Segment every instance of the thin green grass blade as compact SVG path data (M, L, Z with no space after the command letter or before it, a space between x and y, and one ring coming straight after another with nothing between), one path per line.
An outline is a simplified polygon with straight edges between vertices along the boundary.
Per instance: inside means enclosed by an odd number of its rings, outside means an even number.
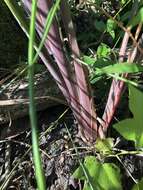
M32 0L32 7L30 25L30 32L29 39L28 54L29 74L29 91L30 105L29 109L30 119L32 130L32 143L33 153L33 157L35 168L36 177L37 185L39 190L44 190L46 189L44 173L43 172L41 160L39 148L39 142L37 130L37 122L35 106L34 101L34 91L33 87L34 81L33 79L34 75L34 64L33 60L34 56L35 30L36 16L37 4L37 0Z
M31 150L31 145L29 148L20 159L16 163L10 172L6 177L6 178L2 184L1 183L0 190L5 190L5 186L8 180L10 180L13 175L14 172L19 165L22 160L26 157ZM49 133L56 128L60 120L64 117L67 112L68 112L69 108L67 108L55 121L51 123L51 124L48 128L40 137L40 139L44 136Z
M44 43L46 39L50 29L52 22L57 10L59 7L60 1L62 0L57 0L55 4L53 5L48 14L46 20L45 28L43 34L42 38L40 42L40 44L38 48L35 56L33 62L34 62L36 61L41 50L44 45Z
M27 35L29 36L29 30L28 23L26 19L24 19L24 12L22 8L23 7L18 6L17 2L16 1L8 0L4 0L5 3L15 18L19 24L20 26L26 34Z
M45 64L46 65L48 65L51 69L49 70L52 70L51 72L51 74L53 70L52 66L48 61L47 57L46 57L39 51L41 50L46 39L47 35L49 31L50 26L52 22L52 21L57 9L60 2L60 0L57 0L55 4L53 5L48 14L46 20L46 25L43 36L42 41L39 46L39 49L38 47L37 38L34 45L36 52L38 52L35 56L33 62L35 63L37 59L38 55L39 55ZM23 9L17 5L17 2L9 0L4 0L5 3L17 21L24 32L28 38L29 40L29 24L30 23L26 22L26 19L23 13ZM19 77L27 70L29 66L25 66L25 69L21 72L18 75L15 79L14 79L7 85L2 89L1 88L0 93L1 95L6 88L7 88ZM60 80L60 75L59 77L57 73L57 77L56 80L59 81L61 81L57 79L59 78ZM48 22L49 20L49 24Z
M107 76L112 77L118 80L123 81L136 87L141 87L139 86L141 85L136 82L128 79L124 77L120 76L117 74L107 74ZM91 78L90 82L92 83L90 84L94 84L98 81L102 79L101 75L100 77L97 77Z
M140 85L138 83L128 79L124 77L118 76L120 75L112 74L107 74L110 76L118 80L120 80L132 85L136 87L139 87Z
M20 26L26 34L29 39L29 31L28 33L29 29L28 22L24 18L24 14L23 9L19 6L18 5L16 2L9 0L4 0L4 1L19 24ZM35 58L34 56L33 62L35 63L42 48L46 39L51 25L54 17L59 6L61 0L57 0L55 4L52 7L47 15L45 27L42 39L41 39L39 47L38 47L37 43L33 44L35 45L36 53Z

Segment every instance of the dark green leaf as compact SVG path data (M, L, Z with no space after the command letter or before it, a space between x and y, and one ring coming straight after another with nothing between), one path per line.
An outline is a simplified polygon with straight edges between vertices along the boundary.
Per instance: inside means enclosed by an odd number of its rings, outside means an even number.
M135 26L141 22L143 22L143 6L138 12L136 16L134 18L133 16L133 20L132 18L130 22L129 21L129 26L135 27L133 26Z
M127 12L123 13L123 15L121 15L121 21L123 22L128 20L131 14L131 10L128 10L130 11L125 11Z
M95 26L98 31L100 32L104 32L104 31L106 28L106 26L104 22L102 21L100 21L96 20L95 22Z

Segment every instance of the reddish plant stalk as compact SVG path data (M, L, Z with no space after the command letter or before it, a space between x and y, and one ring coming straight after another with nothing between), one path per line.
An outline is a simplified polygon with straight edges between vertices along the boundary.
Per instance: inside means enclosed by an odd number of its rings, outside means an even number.
M123 81L118 81L120 80L113 79L109 93L107 102L102 119L103 119L103 123L101 127L103 128L104 133L106 133L111 121L112 121L113 117L118 106L122 95L125 84ZM129 36L127 32L126 32L123 39L119 54L119 62L123 62L124 60L125 55L129 38ZM128 62L132 63L134 61L137 51L137 47L135 47L131 54L128 55ZM142 26L142 24L139 24L136 31L135 39L136 41L138 37ZM128 74L124 74L123 77L126 78L128 77Z
M63 52L60 42L61 44L61 39L59 39L59 34L56 25L56 29L54 27L52 24L49 34L50 32L50 37L46 39L45 45L46 51L40 53L40 56L44 63L55 80L66 99L69 105L74 112L78 120L80 117L80 113L78 105L78 96L75 97L76 92L76 88L75 90L73 90L74 86L72 80L69 80L68 75L64 75L60 68L61 66L66 73L68 68L67 62L65 65L65 62L66 60L63 54ZM40 27L37 23L38 27L37 31L40 37L42 37L43 32L45 19L48 11L46 10L49 8L49 4L46 2L42 1L42 4L38 5L38 7L40 11L44 5L44 7L42 11L42 15L41 14L40 16L38 12L38 19L37 17L38 23L40 23L39 19L40 20L42 16ZM53 62L50 61L50 57L48 56L47 55L49 55L48 49L49 50L51 55L52 53L54 57L57 62L56 68L54 68ZM23 1L25 2L25 6L29 11L30 13L31 1L29 0L27 1ZM45 12L43 15L43 11L45 8ZM49 61L47 63L47 57ZM55 35L55 30L56 30L56 33ZM69 77L71 73L72 72L70 72ZM41 8L39 8L40 5ZM57 67L58 65L59 67L59 68ZM50 43L49 41L50 39ZM57 42L58 40L58 44ZM46 56L45 55L46 52Z
M75 59L73 61L75 73L76 80L78 93L80 105L81 114L83 119L81 120L79 124L82 125L80 132L83 133L83 134L85 137L90 139L92 136L93 140L97 135L97 126L95 109L93 99L92 97L90 84L88 78L88 72L86 68L80 63L78 63L76 58L80 58L80 51L77 43L76 36L70 13L70 10L67 1L62 1L61 4L61 10L62 20L64 24L65 29L68 36L69 42L69 44L71 48L72 54Z
M52 75L56 80L57 82L58 80L58 84L63 84L63 80L60 74L60 73L57 72L57 68L54 67L53 62L53 60L51 64L51 61L49 53L51 54L51 48L50 50L49 40L46 40L45 43L45 48L43 53L43 50L40 54L40 56L42 60L45 64ZM45 21L46 13L43 13L39 7L39 3L38 5L38 9L40 13L38 14L40 14L37 19L36 26L36 30L37 30L40 37L42 37L43 30L44 26L43 20L42 20L43 18L45 23ZM24 5L26 10L29 12L30 12L31 8L31 0L23 0ZM42 6L45 6L45 2L47 7L47 3L44 1L42 1ZM44 18L40 16L42 15L41 14L45 15Z
M48 51L46 50L48 49L43 48L44 51L40 52L39 56L40 56L41 59L49 71L51 75L52 75L59 87L63 93L67 101L69 102L69 96L67 92L68 91L66 87L65 83L61 74L59 74L61 73L56 70L58 69L54 67L53 61L50 56ZM31 5L31 0L23 0L24 7L26 11L30 13ZM39 33L39 35L43 36L42 35L42 31L40 28ZM48 47L49 49L51 48L49 47Z
M58 66L58 70L53 67L49 61L48 65L45 60L46 58L43 53L40 54L42 59L46 65L48 69L56 81L68 102L71 108L72 109L80 127L80 131L83 138L89 139L91 141L94 139L97 132L96 116L95 112L93 108L93 102L92 97L90 93L89 84L87 80L87 75L84 70L83 66L79 64L74 60L74 69L67 60L63 50L63 46L59 32L59 28L56 19L54 19L50 29L49 34L46 40L44 45L47 51L46 54L52 54ZM43 0L38 2L38 10L36 24L36 29L41 39L43 31L47 14L49 9L50 9L52 4L50 0ZM75 32L73 26L71 30L68 26L69 22L71 23L71 18L69 13L69 9L64 9L65 13L67 13L67 17L66 22L64 22L67 32L69 36L69 41L71 45L72 52L75 57L79 57L80 55L78 46L76 40ZM25 6L30 12L31 6L31 0L23 0ZM68 5L62 1L63 6ZM94 136L91 135L94 133Z
M122 81L118 81L120 80L113 79L109 93L108 98L104 112L102 119L104 123L102 125L104 132L106 132L112 119L117 107L120 100L120 99L124 85L124 82ZM123 39L119 54L119 61L122 62L123 62L125 55L126 50L129 38L129 36L127 32L126 32Z

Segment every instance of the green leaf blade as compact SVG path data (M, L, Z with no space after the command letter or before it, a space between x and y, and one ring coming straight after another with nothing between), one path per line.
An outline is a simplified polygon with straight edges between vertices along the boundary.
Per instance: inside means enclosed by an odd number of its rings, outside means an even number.
M122 136L128 140L131 140L135 142L136 149L137 148L143 148L143 111L142 107L143 103L143 94L142 92L131 85L129 85L129 107L132 112L134 117L131 119L126 119L114 125L113 128L115 128Z
M115 164L111 163L105 163L103 164L99 162L98 161L95 156L88 156L85 158L84 165L91 183L94 190L113 190L111 189L118 190L122 190L121 181L120 171L118 167ZM83 180L85 180L86 179L82 176L85 174L83 174L81 166L74 172L73 177ZM87 184L87 181L85 181L83 190L91 190L91 189L88 182Z
M111 74L116 73L116 74L131 73L135 73L143 71L143 66L137 65L138 64L123 63L115 63L117 64L110 65L99 69L98 67L98 69L95 73L95 75L107 74Z
M138 183L133 186L132 190L142 190L143 188L143 177Z

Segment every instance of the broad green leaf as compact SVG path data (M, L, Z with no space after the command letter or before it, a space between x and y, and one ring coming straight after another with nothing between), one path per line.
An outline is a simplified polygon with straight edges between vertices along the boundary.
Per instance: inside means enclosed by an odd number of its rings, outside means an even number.
M115 20L109 19L107 21L107 32L114 30L116 27L116 23L113 21Z
M112 63L108 61L110 60L102 58L98 58L95 62L94 64L94 68L102 68L106 66L110 66L108 65Z
M114 40L115 37L115 33L114 28L115 30L116 25L114 21L110 19L107 20L106 28L107 32L111 35Z
M87 55L83 56L83 60L87 65L91 65L95 64L96 59L94 58L89 57L91 56L85 56Z
M143 188L143 177L138 183L133 186L132 190L142 190Z
M142 148L143 146L143 94L142 92L131 85L129 85L129 107L133 115L133 118L131 119L126 119L118 123L113 126L123 137L129 140L131 140L135 142L136 149L137 148Z
M112 163L105 163L103 164L97 161L96 157L92 156L87 156L85 159L84 164L85 170L89 180L89 183L87 181L82 168L81 166L74 172L73 177L82 180L84 180L84 186L83 190L91 190L90 185L88 184L90 183L94 190L122 190L121 181L121 177L119 168L114 164Z
M132 73L139 72L143 71L143 66L137 64L123 63L119 63L111 65L101 68L97 68L97 69L94 74L97 75L106 74L110 74L117 73L115 74L128 73Z
M86 55L82 57L83 62L87 65L91 65L92 66L93 64L94 67L92 68L97 68L95 67L101 68L107 66L109 66L109 61L102 58L98 59L88 56L86 56Z
M116 31L112 30L110 31L109 32L109 33L114 40L115 38L115 32Z
M104 58L108 57L109 53L110 55L111 49L108 45L107 45L103 43L101 43L101 44L97 49L97 54L98 58L100 58L104 57Z
M114 145L113 140L113 138L107 138L105 139L97 139L96 142L95 146L96 150L100 152L101 154L105 155L109 154L108 155L112 153L112 149Z

